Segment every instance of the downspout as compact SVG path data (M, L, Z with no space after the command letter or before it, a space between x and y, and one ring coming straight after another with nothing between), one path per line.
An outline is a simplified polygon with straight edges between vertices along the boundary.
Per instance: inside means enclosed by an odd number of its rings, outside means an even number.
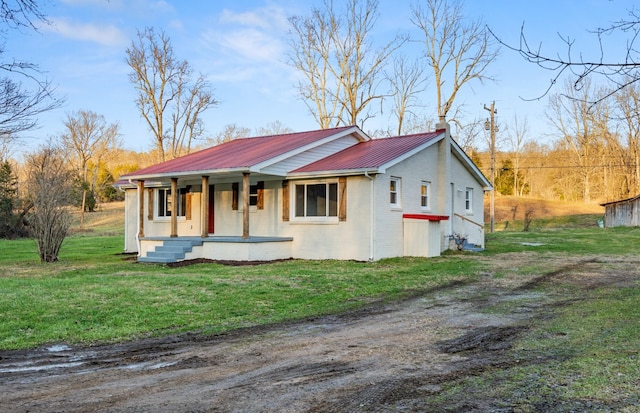
M374 246L375 240L375 234L374 230L375 222L375 218L374 213L375 213L374 190L374 177L369 175L368 171L364 171L364 176L370 180L370 226L369 224L370 230L370 241L369 239L370 247L370 254L369 261L373 261L375 256L375 250Z

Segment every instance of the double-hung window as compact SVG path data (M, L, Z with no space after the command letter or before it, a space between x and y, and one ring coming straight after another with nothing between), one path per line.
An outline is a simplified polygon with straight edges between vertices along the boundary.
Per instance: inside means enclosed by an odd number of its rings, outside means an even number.
M338 182L330 182L328 183L305 183L295 184L295 217L338 217Z
M465 209L467 213L472 213L473 211L473 188L471 188L467 187L465 191Z
M401 182L400 178L391 177L390 182L389 192L390 196L390 206L393 208L399 208L401 199Z
M250 189L249 202L250 206L257 206L258 204L258 185L256 184L252 184L254 185L250 185Z
M173 205L172 206L171 188L158 188L157 205L157 217L170 217L172 213ZM179 190L178 197L177 216L185 216L186 208L186 195L187 191L185 187Z
M430 208L431 194L431 183L427 181L422 181L421 184L421 192L420 201L421 209L425 210L429 210L431 207Z

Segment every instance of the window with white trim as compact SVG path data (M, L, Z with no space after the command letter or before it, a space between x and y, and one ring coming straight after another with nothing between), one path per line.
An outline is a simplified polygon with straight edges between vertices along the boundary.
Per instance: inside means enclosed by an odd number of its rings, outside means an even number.
M401 192L401 179L393 177L390 180L390 206L393 208L400 208Z
M467 213L472 213L473 211L473 188L471 188L467 187L465 191L465 209Z
M158 188L157 191L157 209L156 209L158 217L171 217L172 209L171 188ZM180 188L178 195L177 216L184 217L186 210L186 200L187 188Z
M338 182L328 182L326 183L301 183L295 184L294 200L295 204L294 209L296 218L309 217L338 217Z
M431 198L431 182L426 181L422 181L421 184L421 190L420 201L421 209L426 210L432 209L431 208L430 204Z

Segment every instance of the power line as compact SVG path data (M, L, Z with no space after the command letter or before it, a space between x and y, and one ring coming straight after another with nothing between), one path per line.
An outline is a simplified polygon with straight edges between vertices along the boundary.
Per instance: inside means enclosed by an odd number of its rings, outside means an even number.
M625 165L623 164L619 164L615 165L573 165L551 166L520 166L517 168L518 170L527 169L568 169L591 168L635 168L638 166L634 164ZM513 168L498 168L502 171L513 170L517 169L512 167Z

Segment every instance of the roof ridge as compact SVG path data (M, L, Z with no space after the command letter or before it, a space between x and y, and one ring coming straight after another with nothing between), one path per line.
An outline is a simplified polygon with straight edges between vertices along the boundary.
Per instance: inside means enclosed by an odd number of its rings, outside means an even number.
M377 138L374 139L379 139L400 138L404 138L417 137L427 135L434 135L439 134L443 132L443 130L434 130L436 131L431 131L415 133L411 134L403 135L397 135L385 137Z
M348 129L354 127L354 125L347 126L343 126L330 128L324 128L309 130L293 132L282 133L278 134L267 135L253 136L241 137L236 139L257 139L275 137L282 137L291 135L311 133L321 132L328 131L335 131L344 129Z

